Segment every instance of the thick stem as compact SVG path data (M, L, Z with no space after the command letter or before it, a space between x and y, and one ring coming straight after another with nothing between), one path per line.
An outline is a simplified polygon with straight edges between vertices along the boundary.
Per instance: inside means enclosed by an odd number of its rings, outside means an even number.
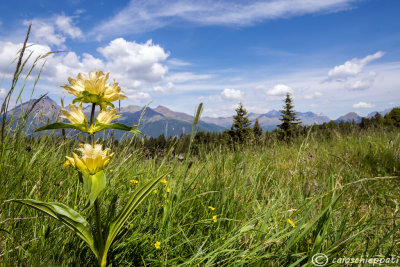
M93 103L92 106L90 118L89 124L89 128L93 126L93 122L95 111L95 105L97 105ZM89 143L91 143L93 147L94 145L94 135L93 133L89 135Z

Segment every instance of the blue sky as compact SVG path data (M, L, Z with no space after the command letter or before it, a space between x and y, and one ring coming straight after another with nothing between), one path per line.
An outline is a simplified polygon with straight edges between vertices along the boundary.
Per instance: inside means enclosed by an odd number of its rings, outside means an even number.
M400 18L400 2L393 0L309 0L221 1L200 0L170 1L95 1L83 0L49 1L45 0L29 1L14 0L3 3L0 13L0 69L3 79L0 85L0 99L4 96L9 84L12 71L9 65L22 44L28 23L32 22L31 43L36 43L29 49L36 55L53 50L66 51L48 57L41 78L33 97L46 93L58 102L61 96L68 102L73 99L64 93L60 85L66 83L69 76L75 77L79 72L87 73L95 68L110 72L110 77L115 78L129 97L121 105L142 105L151 102L151 106L164 105L174 110L193 113L197 103L204 102L205 106L203 116L233 116L235 106L241 101L249 112L263 113L282 107L284 94L290 91L297 111L322 113L333 119L350 111L355 111L362 115L399 105L400 95ZM24 100L30 99L29 85L23 96Z

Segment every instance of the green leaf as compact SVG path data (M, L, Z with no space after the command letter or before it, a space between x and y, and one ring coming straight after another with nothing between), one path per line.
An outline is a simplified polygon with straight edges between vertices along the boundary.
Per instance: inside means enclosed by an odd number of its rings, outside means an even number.
M88 208L92 207L99 194L105 189L106 185L106 178L103 171L100 171L93 175L83 174L83 179L84 189L88 192L89 196L89 199L88 204L86 208Z
M46 130L59 129L64 129L68 128L72 129L76 129L84 132L85 126L84 124L74 124L57 122L55 123L46 125L35 130L35 132Z
M124 224L132 213L143 200L151 193L153 188L157 185L161 178L163 178L166 174L154 179L135 190L132 194L125 206L121 211L115 220L109 226L107 235L104 249L102 251L102 255L100 255L102 262L106 262L107 253L119 231L120 231Z
M129 131L142 135L144 134L139 130L133 126L131 127L121 123L115 123L105 124L101 123L96 120L96 124L95 129L96 132L100 131L104 129L114 129L126 131Z
M77 234L90 248L96 256L98 256L98 252L95 246L93 237L89 223L76 211L61 203L51 202L42 202L37 200L27 199L13 199L8 201L14 202L26 205L44 213L61 222Z

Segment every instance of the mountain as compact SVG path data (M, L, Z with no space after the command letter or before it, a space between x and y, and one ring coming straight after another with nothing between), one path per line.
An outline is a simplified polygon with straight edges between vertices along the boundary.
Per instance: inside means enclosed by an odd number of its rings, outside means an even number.
M347 122L351 122L360 123L362 118L358 114L354 112L350 112L345 115L341 116L333 122L336 122L334 123Z
M394 106L393 108L389 108L382 111L378 111L380 112L376 111L372 112L367 115L367 118L373 118L371 117L375 116L376 113L380 113L383 117L384 116L388 113L394 108L395 108Z
M116 121L127 125L138 124L141 117L139 129L147 136L157 137L162 134L166 136L179 136L183 134L191 133L193 117L184 113L179 112L175 112L163 106L159 106L154 109L147 107L144 111L144 107L132 105L126 107L122 107L119 114L123 115ZM35 124L32 128L34 129L49 123L55 122L56 117L61 108L57 103L47 96L37 102L31 113L30 121L34 120ZM31 100L20 105L8 112L8 118L14 113L14 118L20 117L22 113L26 113L37 100ZM200 131L211 132L219 132L224 130L223 127L200 120L198 126ZM82 108L88 119L91 112L91 105L86 105ZM119 131L115 131L114 135L118 140L125 132ZM99 112L99 106L96 106L96 113Z
M271 130L276 129L281 122L280 120L281 116L281 112L276 110L272 110L268 112L263 114L249 113L249 119L253 122L258 119L261 127L265 130ZM301 121L303 125L321 124L325 122L329 122L330 118L322 114L316 114L312 112L307 112L303 113L298 111L297 116ZM213 123L225 128L230 128L233 122L233 117L217 117L219 118L204 117L203 120L209 123Z

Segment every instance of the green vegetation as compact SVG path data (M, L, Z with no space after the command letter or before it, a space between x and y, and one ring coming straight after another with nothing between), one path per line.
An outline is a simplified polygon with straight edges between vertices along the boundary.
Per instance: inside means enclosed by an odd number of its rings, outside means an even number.
M228 133L194 133L176 138L141 139L131 135L119 141L98 134L97 143L111 149L116 154L103 171L108 174L107 189L100 196L101 226L116 219L134 191L156 177L169 173L124 223L110 248L108 263L114 266L311 266L312 255L323 252L331 259L338 257L398 257L400 253L399 180L400 140L398 124L399 112L395 110L383 117L376 116L361 123L330 123L309 127L298 126L290 143L280 140L280 130L264 133L256 140L251 133L241 142L230 143L231 137ZM29 198L33 200L63 203L77 210L87 218L90 225L95 225L93 209L83 209L87 202L75 170L63 167L63 162L87 136L79 134L67 139L53 131L35 138L27 135L24 119L16 118L3 121L0 164L0 262L2 266L95 266L97 261L89 247L59 222L25 206L4 201L8 199ZM195 116L197 120L201 112L201 105ZM17 68L16 80L21 71Z
M239 103L239 107L235 110L237 114L233 116L233 123L229 132L230 137L231 135L231 140L234 142L243 143L248 139L251 132L251 127L250 129L251 122L248 117L246 109L244 108L242 103Z
M296 131L299 124L300 124L299 119L296 118L296 113L293 109L294 107L292 103L292 100L289 93L287 93L286 96L285 100L285 104L282 110L281 109L282 117L279 119L283 122L278 126L282 131L282 138L288 141L292 140L293 137Z

